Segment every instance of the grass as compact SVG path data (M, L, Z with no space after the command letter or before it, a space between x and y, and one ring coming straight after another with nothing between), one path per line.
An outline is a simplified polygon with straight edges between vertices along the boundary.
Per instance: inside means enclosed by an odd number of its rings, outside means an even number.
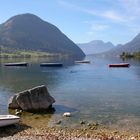
M51 53L44 52L38 51L30 51L18 50L14 51L16 50L12 51L2 51L0 54L0 58L25 58L40 57L50 57L59 56L63 56L61 54Z

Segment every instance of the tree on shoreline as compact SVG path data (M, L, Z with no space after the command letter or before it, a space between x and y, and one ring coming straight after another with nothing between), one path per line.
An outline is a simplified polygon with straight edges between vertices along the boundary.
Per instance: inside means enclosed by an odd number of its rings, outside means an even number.
M140 58L140 52L135 52L131 53L125 52L121 52L123 53L119 56L122 58Z

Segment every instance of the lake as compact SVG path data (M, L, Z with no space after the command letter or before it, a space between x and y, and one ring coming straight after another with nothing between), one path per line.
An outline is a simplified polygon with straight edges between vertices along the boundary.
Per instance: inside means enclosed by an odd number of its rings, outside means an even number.
M97 122L100 124L110 127L116 128L135 129L140 130L140 61L128 60L125 62L129 62L131 66L128 68L109 68L107 64L122 62L122 60L118 59L113 59L97 58L93 56L87 56L86 60L87 59L92 62L89 64L74 64L72 60L63 60L64 67L58 68L39 67L39 62L47 62L49 61L54 62L61 61L61 59L38 59L34 60L30 59L29 60L15 59L16 60L8 59L2 59L0 69L0 114L8 114L9 112L7 108L8 99L14 94L21 91L35 86L42 85L47 85L49 91L51 95L55 98L56 102L53 106L55 107L56 111L52 114L40 114L24 113L21 117L23 121L29 125L34 126L46 126L44 125L54 126L58 120L62 120L61 126L77 127L80 126L80 121L84 120L88 122ZM7 67L3 66L3 62L10 62L14 61L28 61L31 65L28 67ZM72 112L72 117L68 118L63 118L63 112Z

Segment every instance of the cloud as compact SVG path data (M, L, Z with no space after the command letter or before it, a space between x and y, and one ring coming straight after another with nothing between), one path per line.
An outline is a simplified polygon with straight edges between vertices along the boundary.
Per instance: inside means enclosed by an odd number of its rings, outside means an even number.
M127 20L127 24L124 25L127 27L128 31L135 33L133 34L139 33L140 29L139 31L140 27L140 17L139 19L140 13L140 0L118 0L118 1L122 8L124 12L121 14L125 15L125 16Z
M104 24L92 24L91 29L95 31L101 31L105 30L109 28L109 26Z
M104 17L113 21L121 22L125 22L125 19L117 13L115 11L109 10L111 11L106 11L101 15Z
M124 20L125 18L120 14L116 11L114 10L105 10L99 11L94 9L84 8L86 7L81 7L77 5L73 4L69 2L67 2L63 0L59 0L58 3L66 8L66 7L68 8L72 8L70 9L86 13L87 14L89 14L100 18L104 18L110 20L114 22L123 22L126 20Z
M79 6L71 3L69 2L67 2L63 0L59 0L58 3L64 7L67 8L65 7L70 8L73 10L79 11L82 12L93 15L98 15L97 12L97 11L89 9L82 7Z
M103 0L105 5L99 3L101 2L97 0L93 0L94 2L92 5L92 9L91 7L81 6L80 3L77 3L73 1L59 0L58 1L58 2L62 7L76 12L80 12L88 15L92 15L91 20L93 19L97 21L88 21L86 22L91 22L87 28L89 29L88 35L94 35L94 36L99 33L108 31L110 32L114 32L114 30L118 30L116 31L120 32L123 30L121 29L125 29L126 32L135 34L139 33L140 25L140 17L139 19L140 13L140 0L111 0ZM95 6L94 3L98 4L96 5L100 4L100 7ZM87 0L83 0L85 1Z
M122 7L122 9L123 7L126 15L127 13L127 17L131 20L132 20L139 18L137 17L140 16L140 0L118 0Z
M90 28L88 32L87 33L88 35L92 35L98 32L102 32L107 30L111 27L110 26L105 24L93 23L87 22L85 23L90 23Z
M63 0L58 0L58 3L62 6L66 8L68 8L77 11L81 12L95 16L99 18L103 18L108 20L112 22L120 22L125 23L130 22L134 20L138 20L138 16L140 16L140 0L117 0L111 1L109 4L109 1L107 2L108 4L105 10L103 5L101 5L100 10L96 8L98 8L99 7L89 8L81 6L78 5L80 4L77 4ZM97 2L96 0L94 1Z

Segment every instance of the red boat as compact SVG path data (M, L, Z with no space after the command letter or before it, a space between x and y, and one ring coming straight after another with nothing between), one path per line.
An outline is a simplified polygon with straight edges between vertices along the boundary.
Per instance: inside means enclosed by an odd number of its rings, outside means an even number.
M112 67L129 67L131 65L128 63L119 63L117 64L110 64L107 66Z

